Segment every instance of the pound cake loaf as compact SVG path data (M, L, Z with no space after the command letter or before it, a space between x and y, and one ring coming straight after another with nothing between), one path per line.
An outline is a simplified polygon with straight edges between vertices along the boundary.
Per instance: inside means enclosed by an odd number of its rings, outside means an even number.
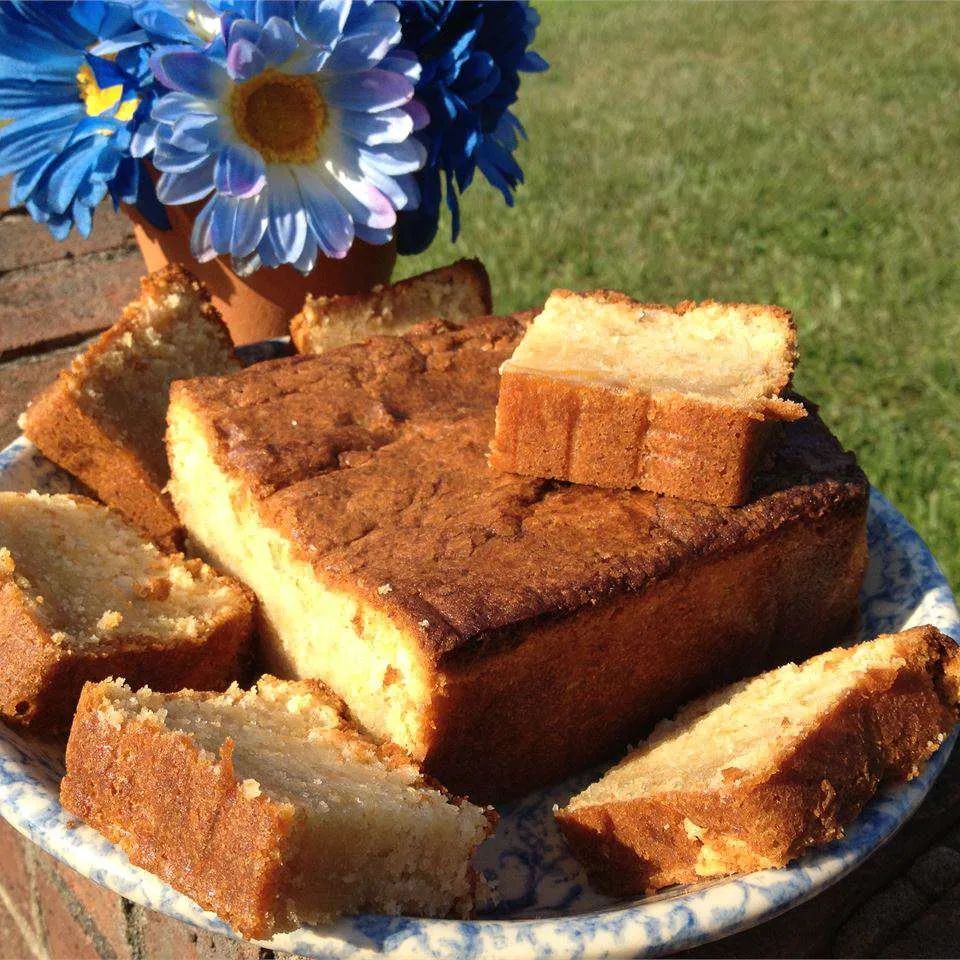
M185 270L174 264L141 279L140 298L126 307L120 320L65 369L54 383L34 399L20 422L25 434L45 456L80 479L93 492L164 549L178 549L183 531L164 488L169 476L163 440L170 382L204 374L223 374L240 367L233 355L230 337L205 288Z
M333 296L308 296L302 311L291 322L291 338L300 353L319 353L378 334L401 334L420 323L435 319L458 323L489 314L492 308L489 276L479 259L462 259L448 266L432 270L396 283L377 287L367 293Z
M259 597L260 645L267 669L280 676L321 678L338 693L364 728L400 744L452 790L484 801L518 795L610 756L682 703L720 684L826 648L853 629L866 554L867 483L862 473L814 414L782 425L782 441L757 480L753 502L736 510L637 492L571 485L492 470L487 461L499 385L498 368L518 346L527 318L478 319L461 329L435 323L401 337L380 337L315 356L299 356L258 364L234 376L177 383L172 390L168 434L172 497L196 547L220 567L247 583Z
M777 306L684 302L674 308L637 302L611 290L580 293L554 291L512 355L503 365L491 463L500 470L608 487L633 487L721 505L738 505L749 499L753 474L775 422L804 417L804 406L781 396L791 379L796 359L796 335L791 313Z
M80 497L0 492L0 717L44 731L66 730L84 682L118 674L165 691L191 685L221 691L237 678L248 657L253 601L244 587L230 578L220 576L201 561L163 554L108 508Z
M960 657L956 643L928 625L822 654L799 665L792 664L722 690L685 707L673 720L660 723L646 742L556 814L561 830L599 887L615 895L631 895L726 874L783 866L810 848L839 838L884 781L912 780L958 721Z
M469 862L476 846L492 832L495 814L449 796L442 788L425 780L412 760L392 744L376 746L345 719L343 704L318 682L283 682L266 675L249 693L234 687L222 694L182 692L164 695L110 681L85 686L70 735L60 796L64 807L120 846L134 864L149 870L225 920L245 936L262 939L305 923L325 923L344 913L365 912L438 916L469 913L478 880Z

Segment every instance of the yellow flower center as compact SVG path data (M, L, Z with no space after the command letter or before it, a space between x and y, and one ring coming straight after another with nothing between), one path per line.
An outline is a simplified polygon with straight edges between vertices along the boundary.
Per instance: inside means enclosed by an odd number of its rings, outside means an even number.
M140 102L139 98L134 97L122 102L123 85L119 84L106 88L100 87L91 68L87 63L83 63L77 73L76 78L79 95L84 104L88 116L100 116L115 108L114 119L124 123L131 120Z
M248 144L260 152L266 162L310 163L319 156L319 139L327 123L327 107L314 82L308 76L292 76L273 70L267 70L256 77L235 87L231 96L231 113L237 133Z

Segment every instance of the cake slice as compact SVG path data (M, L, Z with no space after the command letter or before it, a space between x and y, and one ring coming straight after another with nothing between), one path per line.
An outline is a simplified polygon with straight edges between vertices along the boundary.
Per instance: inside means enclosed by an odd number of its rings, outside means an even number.
M781 396L791 379L796 359L796 337L791 313L777 306L683 302L675 308L639 303L619 293L600 291L580 294L558 289L551 295L512 356L503 364L491 464L502 471L606 487L634 487L707 503L738 505L749 499L752 479L772 422L804 417L804 406Z
M377 334L401 334L420 323L435 319L458 323L491 313L491 295L489 277L479 259L462 259L450 265L427 272L393 284L376 287L368 293L352 295L308 297L302 311L291 322L291 337L299 352L312 355Z
M221 695L188 691L164 695L109 681L85 687L70 736L61 793L62 805L119 845L135 864L153 872L249 937L264 938L304 923L325 923L346 912L444 916L469 912L478 880L469 862L475 847L492 832L495 814L448 795L441 787L424 779L412 760L393 744L374 745L346 719L342 702L317 681L284 682L265 675L249 693L234 687Z
M673 720L662 722L641 746L556 814L563 833L598 885L613 894L630 895L720 875L783 866L813 846L838 839L883 782L917 777L921 765L936 751L958 719L959 656L956 643L929 625L823 653L799 665L791 664L731 686L686 706Z
M67 729L84 682L118 674L165 691L189 685L221 691L237 678L247 658L252 619L252 598L238 582L218 574L200 561L162 553L107 507L79 497L0 492L0 717L43 730Z
M21 421L23 431L45 456L80 479L99 498L125 515L140 531L165 549L177 549L182 533L176 513L163 489L170 476L164 448L165 421L171 381L209 374L222 374L238 368L228 332L204 287L184 269L173 264L141 280L140 298L126 307L120 320L63 370L55 382L34 399Z

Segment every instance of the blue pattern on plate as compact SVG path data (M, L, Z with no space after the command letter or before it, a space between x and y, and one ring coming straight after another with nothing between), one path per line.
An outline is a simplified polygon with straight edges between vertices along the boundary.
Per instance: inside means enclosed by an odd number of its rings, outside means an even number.
M806 900L855 867L887 840L915 811L946 762L956 736L950 738L913 782L883 790L849 829L845 838L809 855L790 867L666 891L645 899L618 902L594 893L563 843L552 816L552 805L563 802L595 776L592 771L504 808L497 835L481 852L481 866L500 891L501 904L484 919L472 922L376 916L350 917L324 929L305 928L276 938L267 945L307 957L473 958L626 957L659 955L689 947L750 927ZM208 930L235 936L221 921L146 872L131 866L126 857L92 829L74 824L58 803L58 785L64 764L58 749L0 725L0 813L17 829L76 871L140 904ZM862 636L929 622L960 641L960 623L951 591L926 546L901 515L875 490L871 495L868 529L870 564L862 596ZM22 438L0 453L0 489L58 491L79 489ZM283 354L282 341L246 351L248 361Z

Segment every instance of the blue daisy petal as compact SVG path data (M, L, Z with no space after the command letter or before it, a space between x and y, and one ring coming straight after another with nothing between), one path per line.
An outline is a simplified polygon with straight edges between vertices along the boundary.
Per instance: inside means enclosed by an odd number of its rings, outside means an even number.
M399 16L396 12L393 18L374 21L363 33L354 35L337 44L327 64L328 69L334 73L355 73L368 70L378 66L387 52L399 42L401 35Z
M410 51L402 49L393 49L380 63L379 68L402 74L415 85L422 75L422 67L415 54Z
M267 226L266 203L261 197L248 198L220 197L212 220L211 240L216 249L230 254L235 257L246 257L254 251L262 238Z
M157 196L164 205L175 205L196 202L209 195L214 189L214 171L217 161L210 157L205 157L196 168L178 174L162 173L157 184Z
M65 214L70 208L92 164L96 161L103 146L97 138L86 138L64 151L51 169L44 190L46 208L56 214Z
M369 114L356 112L345 112L341 122L341 129L359 143L369 145L403 143L414 130L414 122L412 116L403 109L397 108Z
M332 81L323 88L324 95L333 106L348 110L355 110L373 112L401 106L409 101L413 94L413 85L402 75L379 69L372 69L361 73L335 77Z
M196 45L160 51L152 61L160 79L174 90L155 101L146 140L153 145L152 162L161 171L160 196L169 204L208 198L195 223L191 244L198 259L228 254L236 271L288 264L299 270L311 270L318 256L345 257L357 235L377 244L390 241L399 209L412 209L421 195L413 174L426 160L426 149L413 134L427 123L426 106L412 103L415 81L422 75L415 54L395 49L401 38L401 16L395 3L271 3L222 0L221 38L201 50Z
M191 250L199 262L207 262L215 258L218 252L212 243L212 218L216 209L217 197L213 197L205 205L195 219L191 232Z
M79 108L77 101L77 91L75 78L69 82L43 82L23 80L16 77L1 77L0 82L0 115L9 120L36 112L38 103L50 106L69 103Z
M278 17L271 17L265 25L258 46L266 60L267 64L273 66L281 64L288 59L297 48L298 42L296 32L288 21Z
M186 173L195 169L209 158L209 154L203 152L193 153L178 148L165 140L158 132L158 142L151 158L154 166L159 170L171 173Z
M341 169L334 175L328 175L327 183L334 195L341 203L354 220L355 226L368 226L380 229L389 229L396 221L396 213L388 198L368 180L358 175L353 175Z
M234 143L226 146L217 157L214 179L214 185L219 193L232 197L245 198L251 197L261 192L266 183L266 168L262 157L256 150L242 143Z
M25 205L31 195L56 159L56 154L46 154L37 160L19 170L14 176L12 180L10 195L10 202L11 206Z
M174 123L187 113L206 113L208 101L187 93L174 92L166 95L157 101L152 110L152 119L161 122Z
M83 115L76 104L62 104L50 108L46 111L36 111L13 122L0 130L0 175L10 173L32 164L48 153L55 153L66 144L72 131L78 120Z
M350 0L319 0L319 2L297 4L295 15L295 22L300 33L312 43L331 49L340 37L344 29L351 6Z
M206 98L215 98L220 96L229 88L229 77L223 66L204 56L202 52L190 49L169 49L156 52L150 59L151 68L159 81L170 89Z
M262 72L267 65L267 59L259 48L247 38L241 38L231 43L226 66L231 79L241 82L248 80Z
M273 245L274 250L278 252L279 263L296 261L301 255L307 236L307 217L301 201L297 182L288 170L277 170L272 172L267 198L268 204L266 235Z
M429 124L416 123L416 136L427 150L427 162L417 175L422 194L416 210L404 210L398 225L398 249L402 254L422 251L434 239L444 196L451 215L451 234L456 240L460 222L458 194L470 186L477 168L512 206L514 189L522 182L522 172L511 154L523 129L509 109L517 99L521 72L543 72L549 65L531 49L540 17L529 3L513 0L458 3L451 0L421 0L400 6L405 48L415 53L422 66L412 106L421 102L429 113Z
M307 215L310 229L324 255L334 259L341 259L347 255L355 237L354 222L344 207L328 188L320 175L313 171L298 171L296 175L301 196Z
M207 114L199 114L187 113L180 117L169 129L169 133L165 138L166 142L170 145L188 153L208 153L218 136L217 125L219 121L217 117Z
M399 144L392 144L377 146L361 147L358 151L360 169L365 172L371 169L376 169L387 174L395 175L415 172L422 167L426 156L426 151L422 144L411 139Z

